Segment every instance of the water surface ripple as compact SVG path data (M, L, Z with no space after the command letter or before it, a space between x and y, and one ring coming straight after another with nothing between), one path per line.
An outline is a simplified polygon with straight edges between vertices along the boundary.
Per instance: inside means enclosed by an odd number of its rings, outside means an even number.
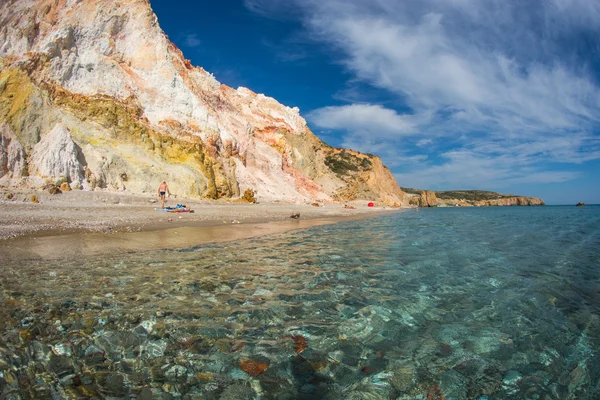
M592 399L600 398L600 207L454 208L413 211L230 243L77 259L16 261L3 266L0 281L0 393L6 399L47 398L324 399Z

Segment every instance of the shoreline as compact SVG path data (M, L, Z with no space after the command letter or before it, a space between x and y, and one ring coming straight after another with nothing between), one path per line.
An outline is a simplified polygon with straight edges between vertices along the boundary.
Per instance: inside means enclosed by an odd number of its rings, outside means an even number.
M280 202L261 202L254 204L222 200L217 201L181 199L169 199L166 205L170 207L180 203L192 207L193 213L174 213L160 212L157 197L108 192L68 192L56 195L40 192L27 191L14 195L15 201L0 201L0 256L4 259L56 259L78 257L107 253L122 253L158 249L184 248L209 243L233 241L309 228L316 226L366 218L401 211L402 209L383 207L367 207L367 201L345 203L356 208L344 208L344 204L329 203L316 207L311 205ZM33 195L37 195L41 203L35 204L28 200ZM298 219L289 218L293 214L301 214Z

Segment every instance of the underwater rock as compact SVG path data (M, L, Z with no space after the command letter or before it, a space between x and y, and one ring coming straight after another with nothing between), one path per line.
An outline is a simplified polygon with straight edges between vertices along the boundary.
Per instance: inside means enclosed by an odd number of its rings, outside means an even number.
M368 319L362 319L354 318L342 322L339 326L339 334L341 339L348 338L355 338L360 340L364 339L370 335L373 331L373 327Z
M580 362L578 366L570 372L570 380L568 385L568 389L570 394L570 398L582 398L588 392L590 384L590 377L584 362Z
M504 384L505 385L509 386L511 385L515 385L518 381L522 379L522 376L520 372L514 370L510 370L504 375L502 380Z
M33 360L39 362L48 362L52 353L49 347L45 344L39 341L33 341L29 347L30 357Z
M188 375L188 370L184 366L178 365L168 365L163 367L165 370L164 375L168 381L173 382L186 382Z
M301 353L306 349L308 348L308 344L307 340L304 336L298 335L289 336L289 338L293 341L295 346L294 350L295 350L296 354L300 354Z
M163 357L167 348L168 344L167 340L157 340L153 341L149 341L143 349L142 356L144 358L154 358Z
M411 365L407 364L399 367L393 371L393 375L388 379L393 387L400 392L407 392L411 389L414 384L414 380L416 373L415 368Z
M256 362L249 359L244 359L240 361L240 368L250 376L255 377L263 373L269 366L269 364Z
M66 343L58 343L52 347L52 351L57 355L63 355L68 357L72 356L73 352L73 350L70 344Z
M110 397L115 397L120 398L125 397L129 394L130 390L125 375L117 373L107 373L103 372L96 374L96 381L100 389L99 390L104 396L105 398Z
M442 391L448 398L457 399L467 399L467 389L468 379L464 376L458 372L453 370L449 370L444 372L441 376L441 380L440 387Z
M255 398L255 394L253 390L248 386L240 384L234 384L227 387L223 392L219 398L221 400L251 400Z
M332 396L332 398L343 398L346 400L372 400L389 399L396 398L393 392L393 388L386 386L373 385L368 381L362 381L358 386L342 396Z
M60 356L52 355L46 367L47 371L52 373L56 375L60 378L74 373L74 369L70 359L66 357Z
M90 364L94 364L101 363L105 360L105 352L97 346L93 344L91 345L85 349L85 353L84 354L86 363Z

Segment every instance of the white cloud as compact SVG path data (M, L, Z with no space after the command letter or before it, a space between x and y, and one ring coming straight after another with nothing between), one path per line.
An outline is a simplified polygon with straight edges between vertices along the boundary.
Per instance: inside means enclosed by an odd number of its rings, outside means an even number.
M403 116L392 110L383 107L379 105L361 104L354 104L350 105L335 107L326 107L312 111L307 116L314 124L322 128L331 129L339 129L350 130L356 133L361 132L365 134L377 136L390 136L403 135L414 133L414 124L409 116Z
M185 46L194 48L195 47L199 47L202 43L198 35L194 33L190 33L192 34L187 34L184 36L184 40L183 42Z

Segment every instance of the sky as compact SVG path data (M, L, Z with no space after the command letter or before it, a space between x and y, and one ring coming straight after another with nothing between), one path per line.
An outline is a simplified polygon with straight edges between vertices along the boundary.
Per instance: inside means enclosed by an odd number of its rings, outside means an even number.
M594 0L203 0L150 0L162 29L192 63L214 74L218 81L234 88L242 86L274 98L286 106L299 107L311 130L326 143L380 156L400 186L433 190L486 190L543 198L547 204L600 203L600 1Z

